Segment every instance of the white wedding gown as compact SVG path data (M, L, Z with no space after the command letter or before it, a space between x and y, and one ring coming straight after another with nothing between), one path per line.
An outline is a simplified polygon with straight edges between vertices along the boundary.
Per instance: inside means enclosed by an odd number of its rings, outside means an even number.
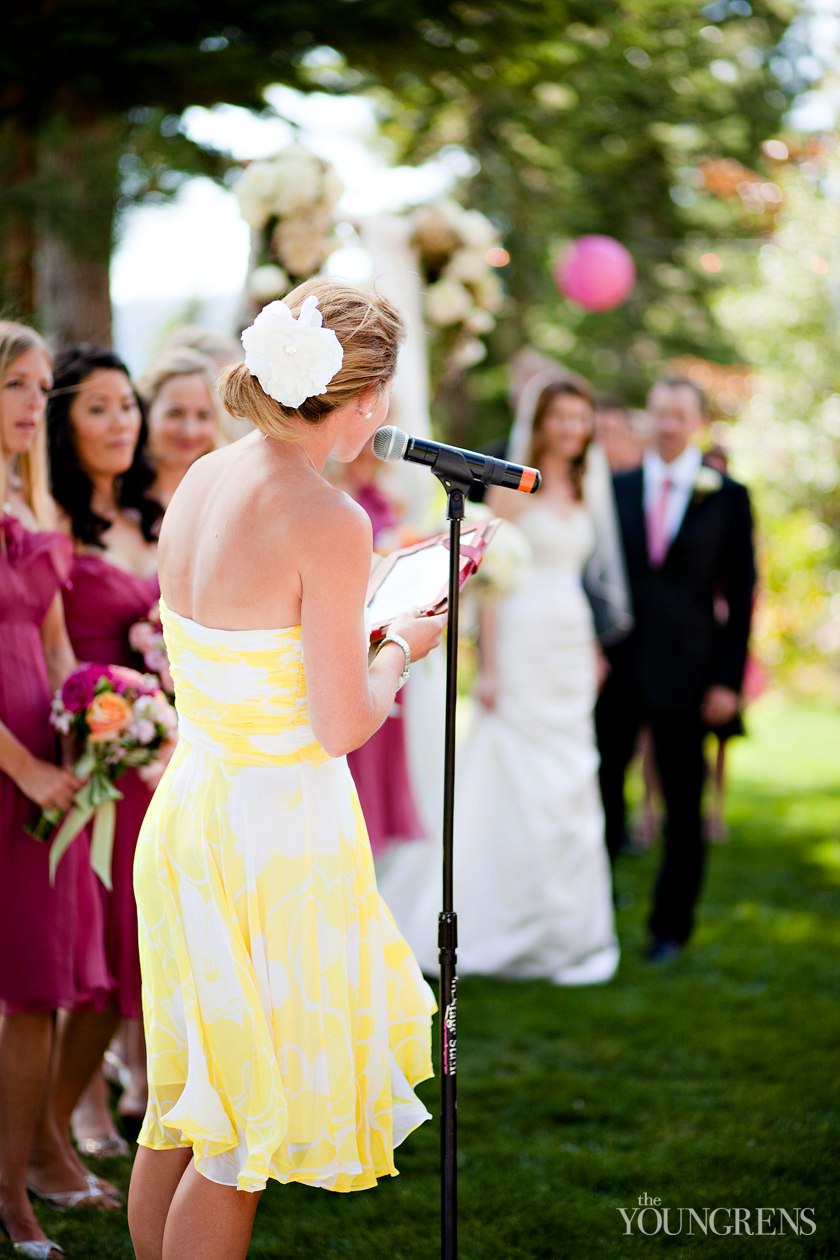
M593 719L596 686L592 617L581 583L582 570L593 545L592 525L583 507L564 517L537 500L516 521L529 541L534 559L518 588L497 603L498 696L495 711L476 706L476 719L458 751L454 840L454 905L458 918L458 972L509 977L544 977L561 984L599 983L610 979L618 966L619 950L614 929L610 871L604 840ZM438 970L437 921L440 905L440 840L402 845L378 874L379 888L427 975Z

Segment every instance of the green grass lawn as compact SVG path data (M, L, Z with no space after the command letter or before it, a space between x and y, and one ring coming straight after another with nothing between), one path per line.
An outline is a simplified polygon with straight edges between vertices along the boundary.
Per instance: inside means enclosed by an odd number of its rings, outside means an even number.
M840 1030L837 1001L840 919L840 716L823 707L768 697L750 715L751 737L733 746L729 844L713 847L697 937L682 959L656 969L639 960L655 855L624 858L617 877L625 905L618 917L624 956L618 977L607 987L566 991L541 982L514 983L462 980L459 997L460 1256L465 1260L630 1260L634 1257L719 1255L734 1258L840 1257L837 1145ZM260 1206L250 1257L279 1260L431 1260L438 1255L438 1134L436 1121L413 1134L397 1154L401 1175L370 1192L349 1196L273 1185ZM810 1236L703 1236L626 1235L618 1208L633 1209L642 1194L660 1198L663 1208L748 1208L756 1230L756 1208L812 1208L817 1230ZM59 1216L43 1210L41 1220L74 1260L131 1256L124 1217ZM421 1091L430 1109L437 1112L437 1083L428 1081ZM129 1170L107 1165L102 1169L124 1184Z

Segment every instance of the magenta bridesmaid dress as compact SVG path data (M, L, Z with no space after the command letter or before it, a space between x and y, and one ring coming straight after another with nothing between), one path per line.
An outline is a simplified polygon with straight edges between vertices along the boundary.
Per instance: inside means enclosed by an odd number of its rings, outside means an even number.
M357 789L373 852L377 854L396 843L424 837L425 829L419 816L412 792L408 766L402 692L400 692L385 722L364 745L349 754L347 760ZM374 543L380 534L395 527L397 518L392 504L375 484L369 483L360 487L355 495L356 501L364 508L371 519Z
M101 954L81 947L79 928L86 912L79 896L83 895L86 855L81 837L69 848L51 886L48 869L49 847L27 835L23 826L38 819L39 807L21 793L11 778L0 772L0 1014L44 1013L74 1006L79 992L105 983ZM55 595L70 574L73 546L63 534L27 531L12 515L0 517L0 719L32 754L48 762L56 759L56 739L49 722L51 693L39 630Z
M98 1008L113 1004L123 1018L135 1019L141 1016L140 977L136 909L133 891L133 863L137 837L152 794L134 770L129 770L117 781L124 798L117 803L111 893L94 876L101 915L91 914L91 931L102 933L109 977L105 988L83 994L78 1004ZM137 666L128 642L129 627L146 616L160 595L157 577L142 578L109 562L101 553L75 553L70 584L64 592L65 618L74 650L80 662Z

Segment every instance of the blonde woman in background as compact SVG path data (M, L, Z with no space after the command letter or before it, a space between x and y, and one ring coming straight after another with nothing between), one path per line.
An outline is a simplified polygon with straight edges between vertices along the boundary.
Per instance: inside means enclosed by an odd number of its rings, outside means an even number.
M226 368L242 362L243 357L242 346L235 337L197 325L183 324L173 328L166 338L162 349L192 349L212 361L218 375Z
M165 350L152 361L137 382L137 389L147 408L149 435L148 453L155 467L156 477L150 493L165 509L185 473L194 461L223 443L220 409L215 386L215 369L211 360L196 350L175 347Z
M185 324L177 326L170 332L164 344L163 350L190 349L212 361L215 379L226 369L242 362L243 357L242 346L238 339L223 333L196 325ZM249 420L231 415L224 408L219 400L221 419L222 438L220 443L234 441L252 431L253 426Z
M0 1074L0 1227L11 1237L16 1253L45 1260L61 1253L61 1248L46 1238L32 1210L26 1188L57 1207L114 1206L104 1187L95 1181L49 1121L47 1105L56 1010L74 1006L79 982L92 986L100 977L78 947L78 881L85 876L81 840L71 847L51 884L48 871L49 847L34 840L24 829L45 808L68 809L79 783L72 773L56 764L56 742L49 720L51 695L76 665L64 623L60 591L73 562L71 542L52 530L56 515L46 486L45 409L52 382L52 357L38 333L22 325L5 321L0 323L0 628L4 650L0 659ZM84 1041L84 1017L70 1016Z

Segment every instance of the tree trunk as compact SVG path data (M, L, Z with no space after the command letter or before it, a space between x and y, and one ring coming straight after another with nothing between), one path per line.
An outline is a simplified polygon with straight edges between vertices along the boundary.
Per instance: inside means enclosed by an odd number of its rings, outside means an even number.
M3 287L3 303L5 311L13 317L26 322L33 322L36 308L34 269L35 237L31 222L12 212L6 225L4 246Z
M45 233L39 244L36 261L37 303L42 331L55 349L79 342L93 343L102 346L110 346L112 314L109 289L109 263L80 258L59 235Z
M110 346L112 314L109 287L109 268L113 237L114 214L119 182L119 157L123 132L121 120L110 116L92 116L69 110L63 115L52 120L39 137L39 241L35 261L35 288L40 327L56 348L83 341Z
M3 316L31 322L35 316L34 260L36 237L32 213L26 203L36 171L36 154L32 136L10 121L2 129L0 136L0 167L5 192L2 225L2 253L0 257L0 299Z

